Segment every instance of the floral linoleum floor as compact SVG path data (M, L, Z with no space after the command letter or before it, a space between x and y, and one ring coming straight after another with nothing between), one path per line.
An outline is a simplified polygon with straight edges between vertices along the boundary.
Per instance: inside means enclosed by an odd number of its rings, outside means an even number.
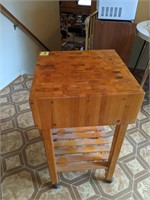
M147 85L145 87L146 95L142 107L135 124L129 125L114 175L114 182L110 184L103 182L104 170L100 169L71 173L59 173L59 181L61 186L58 190L51 187L51 183L48 171L48 167L45 155L44 149L40 132L34 128L33 120L28 99L33 77L29 75L24 75L19 77L10 85L1 92L0 101L0 117L1 121L0 125L1 129L1 181L1 188L0 199L5 200L26 200L30 199L49 200L126 200L146 200L150 199L150 114L149 93ZM114 127L104 127L104 128L108 138L112 138Z

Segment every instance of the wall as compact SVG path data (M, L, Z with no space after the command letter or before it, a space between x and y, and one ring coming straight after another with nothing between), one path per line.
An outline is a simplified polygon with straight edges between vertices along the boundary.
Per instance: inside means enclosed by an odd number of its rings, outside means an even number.
M82 6L78 5L76 0L68 1L68 0L66 1L60 1L60 11L63 12L70 12L80 14L90 14L96 10L96 1L94 0L92 0L92 2L91 6Z
M4 16L0 13L0 56L0 89L4 88L8 84L21 74L27 73L33 75L35 67L37 58L39 51L44 50L39 46L34 41L18 28L14 30L13 24ZM59 23L59 5L58 1L21 1L23 2L17 1L12 2L4 0L6 1L1 1L2 5L4 6L14 15L31 31L48 47L52 50L60 50L61 42L60 30Z
M136 15L135 22L138 23L142 21L150 19L150 0L139 0L138 3L138 5Z
M77 1L60 1L60 11L63 12L69 12L81 14L83 13L84 14L89 14L90 12L90 7L88 6L78 6Z

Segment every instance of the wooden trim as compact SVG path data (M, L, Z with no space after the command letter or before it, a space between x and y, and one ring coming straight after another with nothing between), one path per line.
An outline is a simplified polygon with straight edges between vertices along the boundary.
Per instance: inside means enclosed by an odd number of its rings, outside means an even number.
M33 41L34 40L41 46L48 51L50 51L48 47L43 44L31 31L25 26L12 14L1 4L0 5L0 12L5 16L11 21L14 23L14 28L18 27L24 32L31 37L32 37Z

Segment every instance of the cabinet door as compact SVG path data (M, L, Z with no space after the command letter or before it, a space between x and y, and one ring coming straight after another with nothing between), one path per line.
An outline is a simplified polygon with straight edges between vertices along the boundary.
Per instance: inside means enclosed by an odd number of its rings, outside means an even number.
M125 63L128 65L128 63L129 59L133 44L134 39L136 32L136 24L134 23L129 22L113 21L105 21L97 20L95 21L95 25L94 44L93 49L115 49L116 51Z

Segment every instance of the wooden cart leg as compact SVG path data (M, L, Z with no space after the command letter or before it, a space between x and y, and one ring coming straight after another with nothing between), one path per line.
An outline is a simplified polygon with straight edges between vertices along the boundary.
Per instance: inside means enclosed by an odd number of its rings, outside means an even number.
M56 165L55 156L54 147L52 135L50 132L50 130L42 130L43 140L45 148L45 151L48 163L49 171L51 178L52 184L54 188L58 188L59 187L57 174Z
M106 170L105 179L106 177L106 182L111 183L113 180L113 175L119 155L122 145L125 134L126 133L127 125L116 125L115 131L113 139L111 148L109 157L108 162L109 166L108 164L108 169Z

